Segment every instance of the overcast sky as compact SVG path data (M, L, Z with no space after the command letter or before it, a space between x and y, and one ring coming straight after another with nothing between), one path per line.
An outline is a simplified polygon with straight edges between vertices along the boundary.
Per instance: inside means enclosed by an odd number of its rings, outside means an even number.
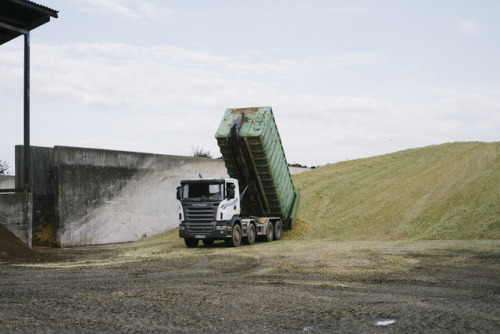
M216 157L220 155L214 136L226 108L260 106L272 106L288 162L312 166L454 141L500 141L500 1L462 0L320 1L148 0L34 0L59 12L59 17L31 32L31 144L38 146L75 146L191 156L194 148L202 148ZM0 160L14 161L14 145L23 143L23 38L0 45Z

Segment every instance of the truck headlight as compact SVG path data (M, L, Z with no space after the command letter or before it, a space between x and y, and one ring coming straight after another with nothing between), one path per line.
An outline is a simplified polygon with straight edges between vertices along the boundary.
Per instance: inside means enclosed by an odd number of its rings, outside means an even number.
M181 226L183 225L179 226L179 230L184 231L185 230L185 226Z

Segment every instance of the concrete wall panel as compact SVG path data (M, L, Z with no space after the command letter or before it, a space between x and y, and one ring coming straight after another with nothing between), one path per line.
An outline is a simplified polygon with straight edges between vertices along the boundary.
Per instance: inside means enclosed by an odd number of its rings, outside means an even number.
M57 193L57 208L59 225L57 231L57 240L65 246L88 245L132 241L144 236L160 233L178 225L178 203L175 197L176 188L182 178L198 178L200 173L205 177L228 177L222 160L115 151L55 146L54 153L58 188Z
M26 205L26 203L31 202L31 195L27 195L28 197L26 202L26 195L22 193L7 193L3 194L0 194L0 224L4 225L7 229L17 236L21 240L31 247L32 243L32 237L31 212Z
M52 217L54 213L55 192L54 171L54 149L46 147L32 146L30 148L29 188L31 196L31 200L28 206L29 214L31 218L30 222L34 243L45 246L48 244L39 243L42 234L48 223L53 223ZM24 177L24 146L20 145L15 147L16 166L16 188L20 189L24 189L25 184Z
M9 176L0 175L0 189L14 189L15 187L15 176L7 175Z

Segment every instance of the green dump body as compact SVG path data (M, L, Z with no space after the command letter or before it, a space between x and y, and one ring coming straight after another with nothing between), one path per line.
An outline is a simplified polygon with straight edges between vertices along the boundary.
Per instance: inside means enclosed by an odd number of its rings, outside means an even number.
M241 210L243 216L271 217L280 217L285 228L291 229L299 206L300 193L295 190L271 107L261 107L257 108L247 108L227 109L215 136L228 172L231 178L239 179L240 192L246 190L241 200Z

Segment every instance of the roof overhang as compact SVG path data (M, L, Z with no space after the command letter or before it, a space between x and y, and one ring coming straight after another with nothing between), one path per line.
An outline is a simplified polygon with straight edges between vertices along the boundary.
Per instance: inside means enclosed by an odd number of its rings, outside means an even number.
M58 18L58 11L49 8L27 0L0 0L0 45L5 43L42 25L50 21L51 17Z
M24 35L24 157L23 180L25 193L31 192L30 187L31 182L30 173L30 134L30 31L50 21L51 17L58 18L57 11L35 3L28 0L0 0L0 45L1 45L21 35ZM18 188L13 190L17 192Z

